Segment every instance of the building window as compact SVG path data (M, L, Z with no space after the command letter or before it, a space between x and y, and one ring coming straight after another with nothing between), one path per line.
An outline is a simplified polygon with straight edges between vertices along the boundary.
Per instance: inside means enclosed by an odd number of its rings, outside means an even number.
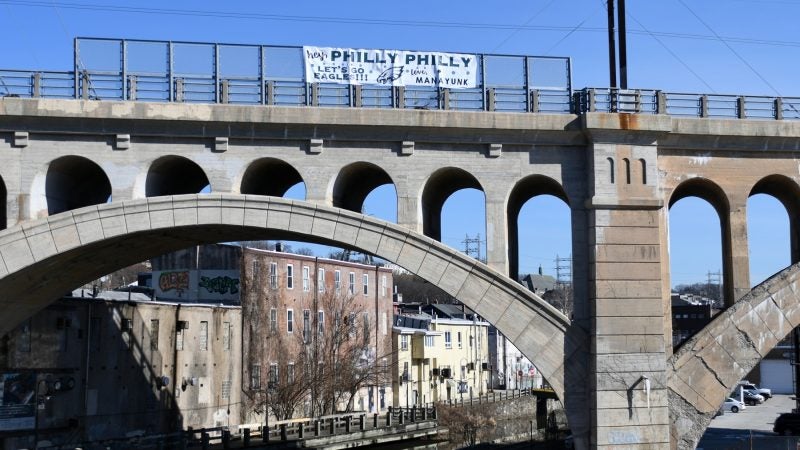
M424 346L427 347L433 347L434 345L434 336L430 335L426 335L424 338Z
M278 367L277 363L271 363L269 367L268 380L268 386L271 390L278 386Z
M450 331L446 331L444 334L445 338L445 348L449 349L452 348L451 336L451 332Z
M349 334L351 337L355 335L356 329L356 314L357 313L353 312L349 314L349 322L348 326L349 330Z
M150 346L151 350L158 350L159 338L159 319L151 319L150 324Z
M349 293L354 296L355 290L355 273L350 271L349 276Z
M230 322L223 322L223 350L231 350L231 331L232 331Z
M307 266L303 266L302 271L302 275L303 291L306 292L310 291L310 268Z
M278 285L277 263L273 262L270 265L269 281L271 290L272 289L277 289Z
M295 379L295 365L292 361L287 364L287 381L289 384L294 383Z
M252 262L252 278L257 282L259 278L260 273L259 262L256 258Z
M382 335L387 335L388 330L387 321L387 313L382 311L381 316L381 329Z
M335 288L335 293L339 293L341 289L341 275L340 270L335 270L334 276Z
M402 376L402 381L406 381L406 382L410 381L409 365L409 361L404 361Z
M459 349L463 348L462 347L462 334L461 332L457 332L457 344Z
M184 338L185 330L181 328L178 328L176 336L176 350L180 351L185 349L184 348Z
M382 275L381 280L381 297L385 297L386 296L387 286L387 279L386 275Z
M293 289L293 265L289 264L287 266L287 270L286 274L287 278L287 289Z
M311 323L310 322L310 310L304 308L303 313L303 339L304 343L310 342Z
M221 395L222 399L230 399L231 384L231 380L224 380L222 384L222 388Z
M362 277L363 293L364 295L368 295L369 281L369 275L367 274L363 274Z
M250 368L250 389L260 389L261 385L260 383L261 377L261 368L260 364L252 364Z
M409 336L407 335L400 335L400 348L403 352L404 351L408 350Z
M317 280L318 292L324 292L325 290L325 269L320 268L319 270L318 268L318 275Z
M270 332L274 333L277 332L277 312L276 308L271 308L270 311Z
M199 338L200 342L199 341L200 351L204 351L208 350L208 321L200 321L200 334Z
M293 333L293 310L291 309L287 309L287 332L289 333Z
M318 319L317 317L318 323L318 334L323 337L324 333L325 315L324 311L320 310L319 312L318 310Z

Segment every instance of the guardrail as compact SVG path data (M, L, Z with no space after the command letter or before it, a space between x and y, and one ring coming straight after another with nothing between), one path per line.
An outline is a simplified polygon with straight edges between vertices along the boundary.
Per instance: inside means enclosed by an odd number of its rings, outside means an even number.
M301 80L272 79L262 82L258 77L221 78L218 83L210 76L168 76L161 74L129 73L123 78L120 74L81 72L76 81L74 72L0 70L0 97L47 98L98 100L234 104L251 105L419 109L471 111L565 114L579 114L591 112L646 114L663 114L682 117L782 120L800 120L800 97L745 96L714 94L676 93L650 89L633 89L587 88L571 93L558 89L528 89L523 86L500 86L488 88L458 89L419 87L391 87L364 85L345 85L322 83L306 83Z

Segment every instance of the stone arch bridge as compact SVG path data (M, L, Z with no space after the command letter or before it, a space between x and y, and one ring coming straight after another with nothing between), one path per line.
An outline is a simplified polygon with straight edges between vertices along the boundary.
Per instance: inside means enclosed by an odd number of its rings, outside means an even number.
M800 190L797 157L800 146L800 123L788 122L597 113L548 115L475 112L231 106L4 98L0 100L0 193L7 205L0 222L10 228L0 233L1 335L75 285L149 256L201 242L264 238L299 238L361 249L393 261L445 289L492 322L534 361L563 399L579 446L594 448L692 448L723 398L763 355L798 324L797 269L791 268L750 291L745 202L759 192L777 197L790 213L792 261L799 260L797 214ZM721 222L726 312L676 352L671 345L668 207L687 195L701 197L714 205ZM517 217L524 202L542 193L560 197L571 210L576 312L569 319L516 284ZM480 188L485 196L488 261L485 266L439 243L442 206L451 193L464 187ZM391 182L397 194L397 225L356 214L370 190ZM306 186L306 202L277 198L301 180ZM641 388L645 376L652 383L649 395ZM206 185L213 193L196 195Z

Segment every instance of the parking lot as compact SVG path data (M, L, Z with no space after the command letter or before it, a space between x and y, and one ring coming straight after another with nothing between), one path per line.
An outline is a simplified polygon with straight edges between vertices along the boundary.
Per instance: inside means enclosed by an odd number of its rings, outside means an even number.
M705 450L764 449L778 449L797 448L798 437L787 437L777 436L772 430L775 419L783 412L791 412L795 405L794 396L786 395L777 395L758 406L749 406L744 410L737 413L726 411L724 415L716 417L711 423L697 448Z

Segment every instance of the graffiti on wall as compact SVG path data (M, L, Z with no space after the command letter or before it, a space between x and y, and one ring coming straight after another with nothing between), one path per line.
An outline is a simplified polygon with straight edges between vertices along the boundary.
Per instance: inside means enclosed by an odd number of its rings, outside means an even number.
M168 292L173 290L180 294L189 289L190 281L189 271L174 271L172 272L162 272L159 277L159 287L162 292Z
M240 280L237 278L232 278L228 276L219 276L213 277L201 276L199 284L200 287L206 289L209 293L224 294L237 294L239 291L239 286Z

